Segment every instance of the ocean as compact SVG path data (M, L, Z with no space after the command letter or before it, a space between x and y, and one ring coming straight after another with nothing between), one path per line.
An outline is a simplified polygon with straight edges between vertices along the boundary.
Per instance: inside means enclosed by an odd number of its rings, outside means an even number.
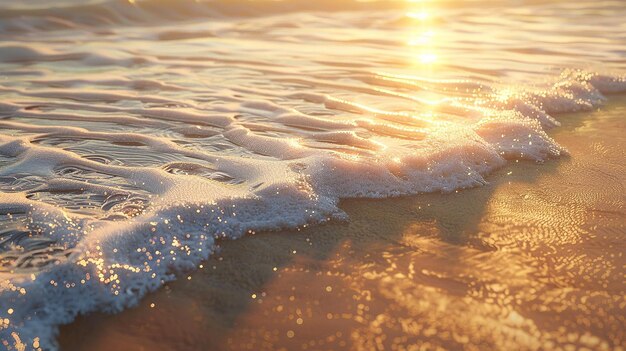
M543 162L568 156L568 150L550 137L550 130L561 126L560 114L592 111L603 105L610 94L626 93L626 4L622 1L459 1L253 0L178 1L170 0L4 1L0 5L0 340L8 350L56 349L57 326L71 322L77 315L98 311L118 312L136 304L146 294L196 267L216 250L216 242L269 231L303 228L328 222L351 220L337 205L341 199L394 197L437 192L449 193L487 184L486 176L510 162Z

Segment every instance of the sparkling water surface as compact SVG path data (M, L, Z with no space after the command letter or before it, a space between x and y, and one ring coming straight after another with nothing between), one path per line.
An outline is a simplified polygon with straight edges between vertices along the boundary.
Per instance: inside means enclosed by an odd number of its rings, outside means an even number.
M54 348L56 328L82 312L123 310L182 271L194 268L213 251L217 238L236 238L253 232L292 228L347 218L337 205L340 198L379 198L430 192L449 192L485 184L487 174L512 161L527 160L537 162L567 156L568 151L547 134L560 125L558 114L593 110L604 103L608 95L626 91L626 7L622 1L223 1L38 1L0 3L0 322L0 339L8 349Z

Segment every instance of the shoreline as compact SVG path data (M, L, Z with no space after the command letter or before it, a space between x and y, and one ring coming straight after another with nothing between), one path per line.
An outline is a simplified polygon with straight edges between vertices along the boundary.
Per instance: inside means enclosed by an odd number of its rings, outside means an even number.
M60 330L60 350L283 349L345 349L400 348L412 345L436 348L542 349L570 346L597 349L625 348L623 327L626 323L625 290L620 278L624 276L624 157L623 115L626 111L626 98L613 97L598 111L558 116L563 125L550 131L550 135L569 150L572 155L540 164L511 162L488 177L489 185L448 194L423 194L404 198L343 200L340 207L349 214L349 223L331 223L303 230L263 233L221 243L221 251L202 264L204 268L187 274L144 297L139 305L115 315L95 314L80 317Z

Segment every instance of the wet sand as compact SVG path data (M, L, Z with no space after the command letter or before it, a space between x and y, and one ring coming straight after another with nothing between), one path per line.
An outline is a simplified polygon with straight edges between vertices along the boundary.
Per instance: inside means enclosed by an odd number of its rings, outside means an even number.
M624 182L626 178L626 98L613 98L600 111L559 116L562 126L551 131L551 135L571 152L571 156L539 164L526 162L512 163L491 175L487 186L446 194L426 194L405 198L381 200L345 200L341 206L350 216L350 222L330 224L298 231L264 233L221 244L221 251L195 271L145 297L140 305L116 315L95 314L82 317L60 330L61 350L269 350L280 349L335 350L342 349L417 350L421 349L512 350L566 349L613 350L626 349L626 287L623 281L626 273L626 225Z

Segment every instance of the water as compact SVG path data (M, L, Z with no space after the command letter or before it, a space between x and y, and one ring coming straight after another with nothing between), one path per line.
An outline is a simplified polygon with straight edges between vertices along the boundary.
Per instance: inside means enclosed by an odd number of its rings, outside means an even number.
M340 198L398 196L423 192L450 191L485 184L485 175L509 161L525 159L539 162L568 153L545 132L559 125L558 113L592 110L604 102L606 94L625 92L626 7L622 1L503 1L499 2L463 1L196 1L140 0L134 1L52 1L7 2L0 5L0 256L1 264L0 337L7 348L54 348L56 328L82 312L122 310L184 270L192 269L213 252L217 238L235 238L258 231L300 227L347 217L336 206Z

